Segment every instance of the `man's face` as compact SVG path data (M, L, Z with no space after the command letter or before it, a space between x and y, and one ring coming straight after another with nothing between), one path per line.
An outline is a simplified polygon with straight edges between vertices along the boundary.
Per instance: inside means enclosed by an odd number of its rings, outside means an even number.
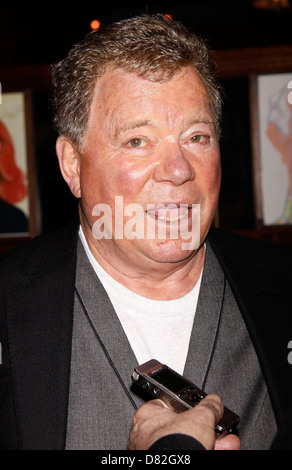
M120 69L106 72L97 83L79 165L82 208L86 217L82 218L82 224L87 237L109 259L117 259L140 266L161 263L182 262L192 256L193 250L185 250L186 233L190 233L194 217L193 204L200 204L200 239L204 239L208 232L216 210L221 177L219 147L212 116L209 109L206 90L196 71L191 68L185 68L168 81L152 82ZM98 212L94 207L102 208L102 203L111 209L112 222L104 215L105 230L110 238L95 240L89 226L95 226ZM139 237L127 236L126 224L131 225L133 231L137 229ZM153 229L157 232L166 233L164 237L153 237ZM171 235L173 226L178 227L178 236ZM130 223L136 213L135 227ZM119 217L119 235L115 222ZM130 211L138 207L142 210L135 213ZM121 238L121 219L124 232Z

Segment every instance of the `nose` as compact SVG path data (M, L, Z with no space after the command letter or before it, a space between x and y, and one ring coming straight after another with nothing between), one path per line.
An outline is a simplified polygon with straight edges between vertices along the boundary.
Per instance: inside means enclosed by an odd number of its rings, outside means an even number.
M181 185L188 181L194 180L195 176L195 172L194 169L184 154L180 146L175 144L173 144L168 146L168 148L164 148L162 157L160 159L155 169L153 176L156 182L169 182L177 186Z

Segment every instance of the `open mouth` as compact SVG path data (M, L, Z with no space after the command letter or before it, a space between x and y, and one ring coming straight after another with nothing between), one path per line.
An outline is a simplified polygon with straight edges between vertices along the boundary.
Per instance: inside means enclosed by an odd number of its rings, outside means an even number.
M190 208L188 204L182 203L184 204L168 203L166 204L160 204L153 206L153 205L146 211L149 216L155 219L167 222L177 222L185 218L189 214Z

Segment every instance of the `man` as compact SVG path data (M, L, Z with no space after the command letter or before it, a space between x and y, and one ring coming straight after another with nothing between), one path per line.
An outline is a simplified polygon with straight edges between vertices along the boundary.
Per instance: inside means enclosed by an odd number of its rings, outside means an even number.
M291 324L288 272L291 257L279 248L269 247L210 229L217 206L221 177L219 143L220 93L214 79L208 51L204 43L178 23L157 15L143 16L119 22L92 33L72 49L67 57L53 68L55 121L59 134L56 148L62 174L74 196L80 199L79 219L57 233L43 236L3 258L1 265L2 405L2 448L63 449L126 449L134 411L145 401L131 388L131 375L136 364L155 358L183 374L208 393L219 393L225 404L241 417L238 431L242 448L269 448L291 395L291 367L287 360L287 345L290 340Z

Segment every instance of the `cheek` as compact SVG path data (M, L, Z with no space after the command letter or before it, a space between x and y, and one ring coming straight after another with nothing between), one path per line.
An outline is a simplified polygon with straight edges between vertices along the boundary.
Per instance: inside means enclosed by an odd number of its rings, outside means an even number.
M220 155L219 151L214 151L214 153L210 155L210 157L207 162L205 168L203 169L204 181L205 187L210 191L214 190L214 192L216 192L220 186L221 180L221 168Z
M221 182L221 167L219 163L215 163L217 164L213 164L209 172L209 179L208 177L209 188L210 192L213 188L214 192L220 191L219 190Z
M81 197L84 205L91 207L98 203L105 202L106 196L106 192L110 185L110 181L106 185L105 183L108 179L106 174L94 163L87 162L82 164L80 169L81 191Z
M125 199L134 195L138 193L139 191L140 185L139 178L133 174L126 171L120 171L116 176L115 180L114 185L119 194L117 195L123 195Z
M137 196L147 185L150 179L151 175L151 169L147 166L131 162L122 162L116 167L118 167L117 171L113 172L112 173L115 179L115 186L117 191L120 191L120 195L123 195L125 200L133 196Z
M217 201L219 194L221 183L221 168L220 163L214 162L209 164L203 168L201 168L201 171L197 173L197 177L195 180L195 186L198 185L202 198L203 199L213 205Z
M116 196L123 196L124 203L134 202L138 202L138 195L147 183L148 175L144 168L139 168L135 165L120 161L114 158L98 164L93 160L92 162L88 161L80 168L81 184L81 192L84 203L88 206L93 206L99 203L104 203L114 206Z

